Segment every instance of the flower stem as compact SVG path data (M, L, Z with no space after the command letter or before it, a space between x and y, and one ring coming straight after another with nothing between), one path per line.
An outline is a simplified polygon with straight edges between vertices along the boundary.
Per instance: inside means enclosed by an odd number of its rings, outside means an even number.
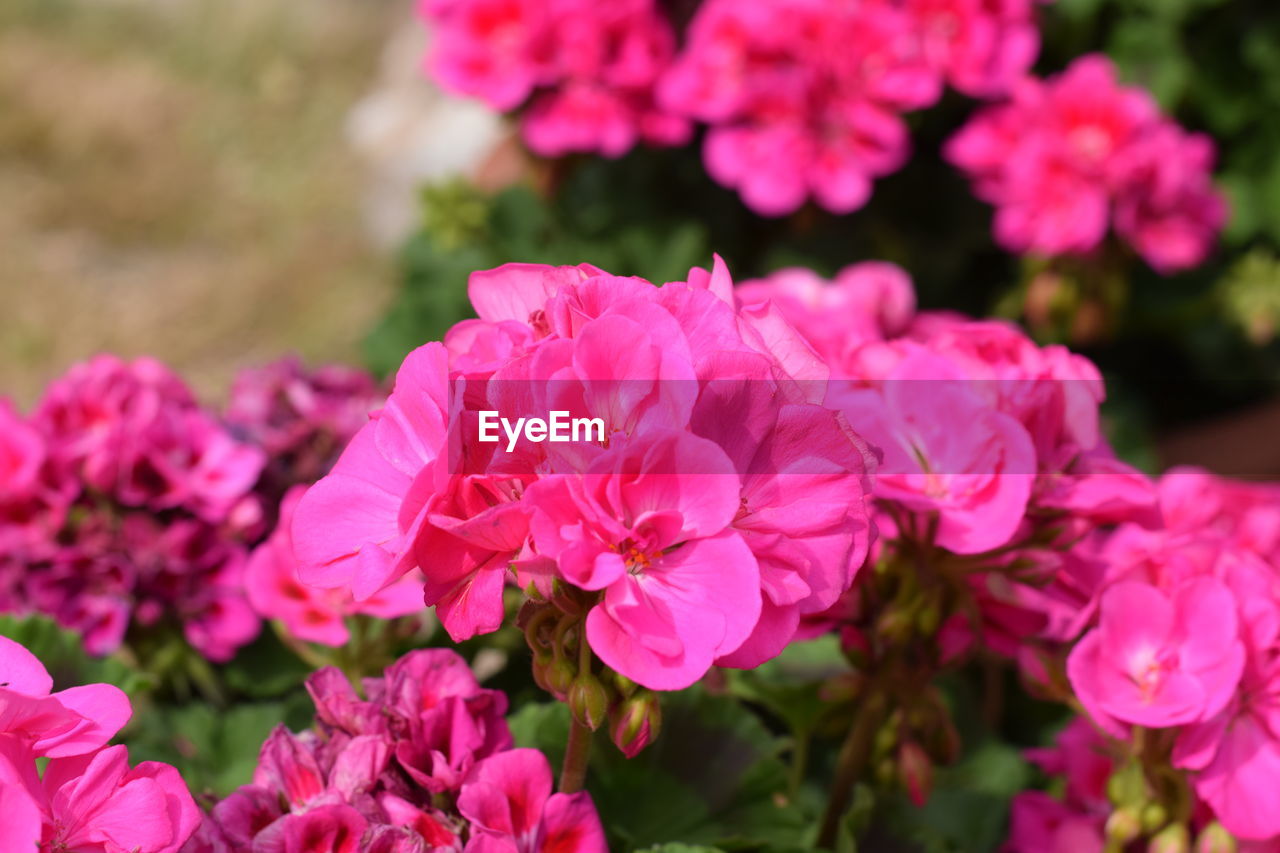
M592 732L587 726L580 723L575 719L571 719L571 724L559 781L559 791L563 793L575 793L584 789L591 744Z
M575 793L584 789L593 732L587 725L578 721L575 715L570 713L571 724L558 789L562 793ZM578 673L590 673L593 660L592 653L585 634L585 621L579 621L576 626L579 659Z
M841 821L848 807L854 787L868 764L875 735L884 717L885 696L873 687L866 700L858 712L842 746L837 761L835 777L832 784L817 843L818 849L835 850Z

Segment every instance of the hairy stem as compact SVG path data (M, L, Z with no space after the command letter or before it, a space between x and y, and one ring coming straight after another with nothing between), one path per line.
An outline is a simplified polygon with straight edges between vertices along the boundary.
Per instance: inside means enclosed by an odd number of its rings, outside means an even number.
M558 789L561 793L574 793L582 790L585 785L593 731L586 725L580 722L571 714L571 724ZM585 635L585 625L583 621L577 623L578 665L578 673L590 673L593 661L593 656Z

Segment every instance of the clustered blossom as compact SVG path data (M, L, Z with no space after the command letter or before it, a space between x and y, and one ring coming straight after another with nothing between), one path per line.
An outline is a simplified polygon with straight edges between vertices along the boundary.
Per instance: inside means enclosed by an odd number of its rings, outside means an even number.
M696 9L677 55L674 27L655 0L617 0L606 4L577 0L423 0L422 9L434 26L435 44L430 64L436 80L449 91L480 98L500 111L522 108L522 134L532 150L548 157L583 150L616 157L640 141L664 146L688 142L692 120L708 125L704 160L714 180L738 190L747 206L766 216L790 213L811 197L833 212L850 212L866 203L874 178L899 169L909 153L908 132L900 114L936 103L946 83L975 98L1003 95L1032 64L1040 47L1033 0L751 0L706 0Z
M497 629L504 618L504 587L529 590L531 604L563 599L552 611L586 623L577 630L607 667L650 689L680 689L700 679L714 663L750 667L777 654L794 636L802 616L830 607L853 580L871 538L863 501L873 460L843 417L820 404L826 370L775 309L736 306L727 270L717 267L661 287L585 265L564 268L515 264L472 275L469 294L480 319L459 323L438 343L429 343L406 358L385 408L356 436L331 473L305 493L296 510L292 534L303 582L349 590L362 602L418 567L426 578L425 595L455 641ZM535 442L523 436L510 449L478 440L478 412L495 410L511 421L557 411L603 420L605 441ZM522 625L537 647L540 636L536 619ZM567 628L556 632L554 654L562 653ZM586 699L595 726L604 709Z
M1026 78L1014 88L1008 100L979 112L946 146L947 158L971 177L977 195L996 207L994 230L997 241L1009 251L1047 255L1088 254L1098 249L1111 230L1159 272L1173 272L1198 265L1211 249L1228 215L1225 201L1212 185L1213 144L1206 136L1187 132L1162 114L1147 91L1118 84L1113 66L1104 56L1092 55L1077 59L1064 73L1044 80Z
M430 64L439 83L451 91L481 99L500 111L526 105L520 129L531 150L549 157L574 152L595 152L612 158L624 154L639 141L657 145L679 145L689 140L689 122L659 109L654 102L653 88L675 52L675 33L654 0L612 0L606 4L589 0L422 0L421 11L433 24L434 46Z
M175 768L153 761L130 767L125 746L104 746L132 715L128 698L116 688L101 683L52 692L52 680L42 664L22 645L0 636L0 794L0 850L13 851L100 853L177 853L199 823L199 811Z
M28 417L0 399L0 612L40 613L81 634L90 654L107 654L119 647L131 627L145 630L163 623L180 626L188 642L210 660L224 661L259 632L259 615L281 619L303 639L341 643L345 637L341 615L352 611L349 599L304 590L293 581L287 530L277 533L250 558L250 550L279 513L286 490L320 478L384 396L368 373L329 366L309 371L293 358L239 374L224 418L198 403L184 383L160 363L144 358L129 363L105 354L75 367L51 385ZM370 605L361 612L412 611L401 595L398 605ZM246 569L252 565L254 601L246 599Z
M348 441L368 420L369 413L380 406L386 395L374 378L365 371L340 365L324 365L309 370L298 357L287 357L260 367L243 370L235 378L223 416L234 435L264 450L267 462L256 491L272 503L279 502L286 490L296 485L309 485L327 473Z
M1028 751L1028 757L1046 773L1063 779L1063 791L1059 798L1042 791L1028 791L1017 794L1011 804L1009 835L1003 848L1006 853L1102 853L1105 846L1104 828L1112 809L1107 793L1107 782L1120 762L1115 751L1085 718L1075 718L1059 735L1053 747Z
M481 688L464 661L450 650L413 651L387 669L383 677L363 680L364 699L337 669L327 668L314 673L306 684L318 709L316 727L298 734L279 726L263 745L253 780L217 804L185 849L185 853L237 853L250 850L343 853L425 853L429 850L526 853L555 850L589 853L606 850L602 827L588 793L552 793L552 773L546 757L534 749L514 749L505 719L506 699L502 692Z
M996 3L925 0L806 0L798 3L791 0L705 0L689 27L682 53L659 86L660 103L673 112L708 124L703 154L708 172L717 182L737 189L746 204L760 214L774 216L792 212L810 198L832 212L847 213L863 206L870 196L874 179L899 169L909 156L909 133L901 114L935 104L947 81L965 93L984 97L1003 93L1029 68L1039 50L1033 0L1006 0Z
M261 524L262 505L253 491L264 463L262 450L236 440L212 413L200 407L183 382L159 363L146 358L127 363L108 355L76 366L48 389L29 418L21 418L8 408L1 410L0 457L14 460L0 468L0 610L44 613L82 635L90 653L106 654L120 645L131 623L146 627L167 619L181 623L188 641L210 659L225 660L258 632L258 620L243 597L242 578L247 542Z

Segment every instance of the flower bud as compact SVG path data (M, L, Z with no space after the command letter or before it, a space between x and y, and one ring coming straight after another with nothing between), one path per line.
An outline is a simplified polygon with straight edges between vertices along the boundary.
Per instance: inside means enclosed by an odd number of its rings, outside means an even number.
M1190 839L1185 825L1178 823L1167 826L1151 839L1147 848L1148 853L1190 853Z
M1124 806L1113 811L1106 821L1105 829L1106 837L1109 841L1122 846L1139 837L1142 831L1141 820L1137 809L1130 806Z
M577 674L575 666L563 657L554 657L545 669L546 689L558 698L563 699L567 696Z
M1237 853L1238 845L1234 837L1219 822L1215 821L1208 824L1200 833L1195 842L1195 853Z
M661 708L657 695L646 689L641 688L632 696L617 704L610 715L610 736L616 746L629 758L634 757L657 737L661 724Z
M634 694L638 686L635 682L620 673L614 672L613 677L614 683L619 693L624 697L629 697Z
M1153 802L1148 804L1142 809L1141 818L1144 833L1149 834L1156 833L1168 823L1168 812L1161 804Z
M933 782L933 764L923 748L915 741L904 741L898 749L898 771L909 797L916 806L923 806L929 797Z
M568 705L576 721L594 731L599 728L606 718L610 704L608 691L595 676L588 672L582 672L573 680L568 693Z

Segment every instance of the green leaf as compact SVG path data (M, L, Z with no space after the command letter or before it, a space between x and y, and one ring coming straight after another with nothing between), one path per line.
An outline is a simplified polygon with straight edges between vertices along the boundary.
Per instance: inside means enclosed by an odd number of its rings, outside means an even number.
M699 687L663 696L663 723L660 738L634 759L626 759L601 732L596 734L587 784L611 838L611 848L633 850L673 842L731 848L798 849L816 815L787 800L786 766L777 758L783 744L752 713L728 696L712 696ZM562 758L569 717L563 704L527 705L510 718L517 744L542 749L556 767Z
M178 768L194 794L211 793L220 797L251 781L261 744L276 726L283 724L296 731L310 725L313 711L309 698L303 692L283 701L243 704L223 709L204 703L135 708L135 722L126 733L124 742L129 746L131 761L152 760L163 761Z

